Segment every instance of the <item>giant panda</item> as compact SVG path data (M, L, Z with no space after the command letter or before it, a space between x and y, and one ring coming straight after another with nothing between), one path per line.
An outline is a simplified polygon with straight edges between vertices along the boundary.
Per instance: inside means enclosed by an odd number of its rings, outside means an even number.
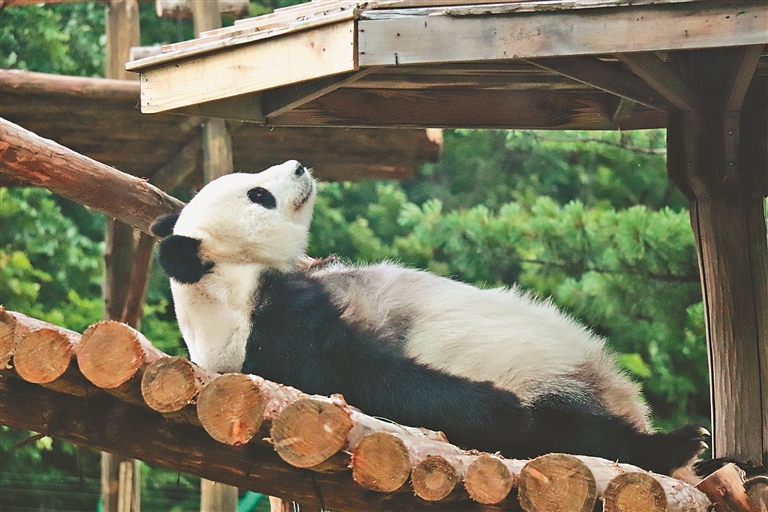
M670 433L653 432L637 386L621 373L603 340L558 310L551 302L539 300L517 289L483 289L391 263L362 266L340 263L308 264L304 255L317 189L310 172L297 161L289 161L256 174L230 174L210 182L177 214L159 218L152 229L160 237L159 262L170 279L178 323L193 362L213 371L250 373L315 394L342 394L347 402L367 413L401 423L443 431L453 444L523 459L554 451L599 456L667 474L687 466L703 448L703 429L688 424Z

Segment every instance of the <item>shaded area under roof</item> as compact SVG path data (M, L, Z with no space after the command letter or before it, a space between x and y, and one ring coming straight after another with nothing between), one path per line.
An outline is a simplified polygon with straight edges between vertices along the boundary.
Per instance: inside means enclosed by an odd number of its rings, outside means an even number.
M165 46L159 55L128 63L127 69L142 73L142 110L147 113L172 111L209 114L279 126L416 127L422 126L551 129L632 129L665 127L669 111L695 108L700 99L690 95L684 83L669 82L675 52L743 46L764 47L768 42L768 4L759 0L708 1L699 0L523 0L481 4L472 0L316 0L257 17L239 20L233 26L202 33L198 39ZM754 78L768 74L768 60L764 53ZM655 86L654 79L673 85L670 92Z
M130 174L147 178L159 184L175 183L186 174L193 184L202 183L202 154L200 148L200 127L205 118L167 114L143 115L138 108L140 82L63 76L11 70L0 70L0 116L44 137L51 139L75 151ZM232 130L234 167L236 171L254 172L289 159L296 159L313 168L320 179L337 180L376 178L404 179L412 175L416 166L438 159L440 147L439 130L381 130L321 128L270 128L248 123L237 123Z

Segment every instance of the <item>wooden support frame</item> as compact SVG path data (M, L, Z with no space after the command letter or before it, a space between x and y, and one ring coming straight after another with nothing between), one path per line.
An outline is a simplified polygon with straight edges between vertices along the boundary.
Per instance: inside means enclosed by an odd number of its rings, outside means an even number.
M755 47L703 50L670 55L677 76L686 76L690 89L684 96L703 98L692 105L695 109L670 114L668 131L669 177L691 200L691 221L698 245L710 369L714 456L768 464L768 352L768 247L765 214L765 198L768 194L768 158L766 146L768 138L768 78L753 79L762 45ZM668 90L677 90L675 83L666 82ZM668 75L661 74L654 78L663 82Z
M625 99L659 110L668 111L672 105L667 99L632 73L608 65L597 58L589 57L558 57L545 59L529 60L532 64L555 72L613 94Z

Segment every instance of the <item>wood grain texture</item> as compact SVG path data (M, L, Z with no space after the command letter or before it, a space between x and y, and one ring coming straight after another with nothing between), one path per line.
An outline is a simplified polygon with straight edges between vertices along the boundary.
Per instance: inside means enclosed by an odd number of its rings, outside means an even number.
M0 174L8 174L33 185L45 187L60 195L125 222L147 233L150 225L159 215L180 210L184 204L144 181L121 172L36 135L4 119L0 119Z
M173 470L196 475L254 491L336 511L424 510L425 504L408 493L399 493L395 495L372 493L354 483L348 474L331 474L311 473L285 464L271 448L257 445L229 446L217 442L197 426L168 422L161 414L142 407L131 405L107 394L89 399L68 396L0 374L0 423L15 428L31 430L103 451L116 452ZM469 512L487 510L476 504L462 503L460 507L445 509Z
M603 93L571 93L563 95L550 91L499 91L477 90L424 90L348 89L342 88L269 120L271 125L281 126L400 127L430 126L435 127L550 129L617 129L609 117L615 104L614 96ZM662 127L666 121L666 114L643 107L634 109L630 120L621 128L632 129Z
M586 10L543 11L528 15L488 16L466 16L441 12L415 13L409 10L393 11L380 10L363 12L358 23L359 59L360 66L379 65L397 65L434 62L479 61L493 59L528 58L686 49L768 43L768 4L737 0L729 3L703 2L688 4L666 4L635 6L596 11Z
M141 77L142 88L141 99L142 113L154 113L258 91L320 77L357 70L354 48L354 22L349 20L320 27L315 30L302 32L264 41L258 44L240 45L229 50L143 70Z

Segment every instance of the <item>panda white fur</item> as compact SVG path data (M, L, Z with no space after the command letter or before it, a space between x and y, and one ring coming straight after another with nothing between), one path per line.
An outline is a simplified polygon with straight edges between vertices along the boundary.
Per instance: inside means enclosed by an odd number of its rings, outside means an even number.
M515 289L482 289L390 263L353 267L336 262L316 266L302 263L317 189L314 180L300 162L290 161L257 174L229 174L210 183L178 214L159 219L152 230L164 238L160 246L160 263L170 278L178 322L193 361L216 372L248 372L316 394L342 393L349 403L373 415L445 432L450 441L466 447L500 452L509 457L531 457L555 451L599 456L630 463L665 474L688 464L703 449L701 428L689 424L667 434L652 432L637 386L623 375L605 349L603 340L560 312L551 302L538 300Z

